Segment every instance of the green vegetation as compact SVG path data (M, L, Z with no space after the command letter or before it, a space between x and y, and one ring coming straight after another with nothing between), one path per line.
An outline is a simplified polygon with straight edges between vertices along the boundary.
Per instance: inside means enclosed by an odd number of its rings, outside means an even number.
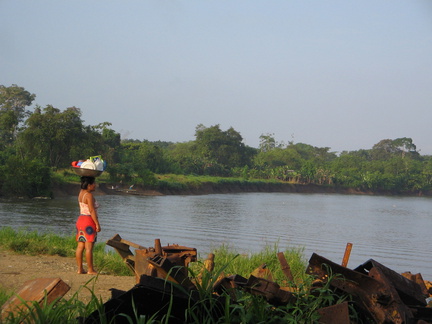
M75 257L76 241L74 235L66 237L60 236L50 233L39 233L36 231L26 231L22 230L16 231L9 227L2 227L0 230L0 248L12 251L19 254L38 255L58 255L64 257ZM105 251L105 244L101 243L96 243L94 249L94 262L96 267L104 274L123 275L130 275L129 270L124 266L123 261L114 251Z
M411 138L383 139L369 149L362 149L357 151L331 152L329 147L316 147L303 143L277 142L273 134L261 134L259 149L244 145L242 135L232 128L221 130L219 124L208 127L201 124L196 127L195 140L182 143L127 139L121 139L120 134L110 128L111 122L102 122L93 126L85 125L81 117L81 110L76 107L68 107L63 111L50 105L44 107L36 106L32 111L26 110L34 101L35 95L16 85L8 86L0 85L0 196L20 196L24 197L51 196L53 184L76 181L76 176L68 170L71 162L100 154L108 164L107 172L100 178L101 182L132 184L150 189L174 191L196 189L202 181L199 177L208 177L207 183L218 186L240 185L261 186L268 181L277 183L308 184L396 194L426 193L432 189L432 156L421 156Z
M190 307L185 311L186 323L318 323L319 316L316 311L321 308L343 302L348 297L336 295L326 283L323 287L311 289L312 278L305 274L305 262L302 255L302 250L294 249L284 252L291 269L294 278L293 282L288 282L281 269L276 254L279 248L275 246L267 247L261 252L247 256L238 254L230 248L223 246L214 251L215 257L215 269L211 272L204 270L203 261L191 263L189 269L191 279L196 283L200 299L200 303L191 303ZM293 291L295 301L285 306L276 307L269 304L260 296L252 295L242 290L237 290L234 296L226 291L221 293L220 298L215 298L212 287L221 275L238 274L247 278L256 268L265 263L271 271L272 280L283 286L289 286ZM78 317L85 317L102 307L102 301L92 293L91 301L86 304L81 301L79 296L80 290L69 300L61 299L55 304L48 305L45 301L41 306L35 302L23 306L22 311L16 314L11 314L0 323L75 323ZM50 234L39 234L35 232L15 231L9 228L1 228L0 233L0 248L9 249L18 253L35 254L57 254L72 257L75 244L73 237L61 237ZM94 254L99 256L96 265L104 267L103 271L107 273L117 273L118 269L107 261L107 257L100 257L101 254L111 255L103 250L103 245L99 244ZM169 314L156 319L156 316L149 318L120 314L131 323L167 323ZM14 293L0 288L0 306ZM99 278L94 277L81 289L88 289L92 292L91 281ZM350 309L352 318L356 316L354 309ZM126 264L120 265L128 271ZM107 322L102 319L101 323Z

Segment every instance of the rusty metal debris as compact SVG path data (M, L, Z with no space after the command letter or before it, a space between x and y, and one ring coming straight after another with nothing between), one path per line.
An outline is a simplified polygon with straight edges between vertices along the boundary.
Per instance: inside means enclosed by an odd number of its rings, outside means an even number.
M213 273L215 254L209 254L203 265L201 272L194 278L189 277L189 263L197 261L197 249L175 244L162 246L159 239L154 240L154 247L145 247L123 239L117 234L106 243L115 249L135 276L136 285L127 291L111 288L112 298L87 317L79 319L80 323L98 323L102 321L120 323L129 323L131 319L144 316L169 323L186 323L186 310L192 306L197 305L216 318L222 316L226 302L237 303L237 292L241 290L252 295L260 296L272 306L295 305L297 300L296 287L290 266L282 252L276 253L281 269L287 280L283 281L284 287L273 281L273 275L266 263L262 264L250 274L249 279L236 274L227 276L222 273L211 284L211 300L202 300L198 289L205 280L205 275ZM432 323L432 307L428 307L426 300L432 298L432 282L423 280L421 275L408 272L399 274L376 261L371 259L351 270L347 266L352 247L348 242L341 266L315 253L310 258L307 273L316 279L307 293L314 296L324 284L336 295L347 297L347 301L316 310L320 318L318 323L327 324L377 323L416 324ZM19 307L26 307L25 301L32 301L52 303L62 297L71 288L59 278L42 278L27 282L18 293L2 306L2 315L19 311ZM350 317L351 309L355 309L358 321ZM227 300L225 293L229 296Z
M322 308L316 311L320 314L319 324L329 324L340 323L342 324L346 323L350 323L349 312L349 307L348 302L344 302L342 303Z
M99 323L102 319L107 322L129 323L131 319L142 316L171 323L184 323L186 319L186 310L193 306L202 307L216 318L222 316L226 303L236 303L239 290L256 296L260 296L272 306L295 305L298 297L296 284L289 265L282 252L276 253L283 273L286 277L281 286L273 280L273 275L266 263L262 264L246 278L236 274L226 275L220 272L217 279L210 280L211 300L201 300L200 289L208 274L213 273L215 254L209 254L203 265L201 272L196 276L190 277L189 263L197 261L197 249L175 244L162 246L159 239L154 240L154 247L146 247L123 239L117 234L106 243L115 249L135 276L136 284L128 291L112 289L112 298L87 317L79 319L81 323ZM345 302L315 310L320 317L319 323L326 324L335 323L346 324L357 323L350 316L350 312L354 309L361 323L378 323L415 324L432 323L432 308L427 306L426 299L432 297L432 283L424 280L421 275L408 272L400 274L371 259L351 270L347 266L352 244L348 243L341 265L313 253L306 271L315 279L307 294L315 295L322 286L330 287L333 294L348 298ZM63 296L70 288L59 279L39 279L29 283L19 292L21 300L37 300L41 298L40 290L45 291L50 301ZM5 304L3 309L13 307L16 299Z
M412 275L408 273L401 275L374 260L369 260L351 271L347 266L353 243L348 243L345 252L341 265L335 263L316 254L312 255L306 272L316 277L315 283L311 291L311 295L317 285L329 283L336 294L345 294L351 296L352 306L356 309L366 322L383 323L432 323L432 308L426 307L426 299L429 295L429 290L420 274ZM115 248L135 274L137 279L137 284L133 289L134 293L139 290L154 289L154 278L165 279L180 285L193 296L196 289L195 283L188 277L187 268L190 262L196 261L197 257L196 249L175 245L171 245L162 247L159 240L155 240L155 247L145 248L137 244L123 240L117 235L106 243ZM287 279L287 287L281 287L273 281L272 274L265 263L253 271L249 278L245 278L239 275L220 276L213 287L213 291L216 296L226 291L235 302L235 291L240 288L249 293L261 296L270 304L275 306L286 305L295 302L296 298L290 285L294 281L290 267L282 252L277 254L281 268ZM335 305L318 310L321 317L320 323L351 323L348 310L349 305L345 302L339 305ZM214 255L210 254L204 265L207 270L212 272L214 265ZM188 297L176 291L175 298L182 300ZM130 246L135 248L135 257L130 250ZM164 289L160 289L159 294L167 289L165 284ZM182 310L178 312L183 315Z
M352 296L354 304L363 315L374 323L416 323L419 321L423 321L427 323L432 320L432 309L426 307L426 299L428 296L424 294L420 285L414 281L410 280L388 268L374 260L369 260L355 269L351 270L335 263L316 254L313 254L309 261L308 273L315 276L324 283L330 280L330 284L336 292L342 292Z
M197 249L174 244L162 247L159 239L155 239L155 246L147 248L129 241L123 239L117 234L106 242L107 245L112 247L118 252L125 262L135 275L138 284L142 275L146 275L166 279L168 274L168 280L180 283L184 283L188 280L187 275L187 268L190 262L195 262L197 259ZM130 251L130 247L135 248L135 255Z

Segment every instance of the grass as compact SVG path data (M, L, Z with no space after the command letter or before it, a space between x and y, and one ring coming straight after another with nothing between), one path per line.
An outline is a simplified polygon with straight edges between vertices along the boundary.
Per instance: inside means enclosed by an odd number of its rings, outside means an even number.
M227 177L209 176L189 175L167 174L161 174L157 175L158 181L164 181L170 183L179 183L187 186L194 187L198 187L204 183L221 184L253 184L276 183L283 183L279 180L270 179L246 179L239 177Z
M246 179L239 177L228 177L206 176L188 175L166 174L161 175L157 175L158 185L158 190L170 190L174 191L193 190L205 190L205 186L209 185L216 190L222 190L232 188L266 188L270 183L273 186L278 186L288 182L272 179Z
M52 172L52 177L53 183L61 184L74 183L79 183L80 181L80 177L73 171L71 166L71 168L61 169ZM101 183L110 181L109 180L109 173L107 172L103 172L98 178L98 182L102 182Z
M216 249L212 252L215 256L215 271L219 270L218 266L223 266L225 274L238 274L242 276L247 277L255 270L264 264L266 265L266 269L270 270L274 281L281 285L287 285L287 279L282 271L277 255L279 251L277 244L270 246L266 246L259 252L247 255L237 253L232 247L222 246ZM303 254L303 248L292 248L283 252L290 267L295 281L300 283L309 280L309 276L305 275L306 265ZM193 263L190 266L193 270L196 265Z
M304 272L306 267L302 249L292 249L283 252L294 277L293 282L289 282L283 273L277 258L278 245L265 247L261 252L248 255L240 255L231 248L224 246L215 249L215 266L213 271L207 271L204 266L206 260L191 263L188 269L190 277L197 287L199 297L198 302L191 302L184 314L186 323L313 323L317 323L319 317L317 310L324 307L340 303L348 297L336 295L330 288L328 282L322 287L311 289L312 278ZM80 289L88 289L93 293L90 303L83 303L79 297L80 290L69 300L60 299L56 304L41 303L24 304L21 311L15 314L9 314L1 323L76 323L77 317L85 317L103 306L102 301L94 295L90 283L96 276ZM63 237L52 234L43 234L35 232L18 231L5 227L0 229L0 247L22 254L54 254L73 258L76 244L74 237ZM274 307L261 296L255 295L243 289L214 291L213 286L220 278L235 274L248 278L252 272L264 264L271 272L272 280L282 286L290 286L294 299L287 305ZM104 250L104 244L98 243L94 253L96 266L106 273L131 275L130 271L118 255ZM123 321L131 323L168 323L170 313L166 314L156 314L148 318L138 314L119 314ZM0 287L0 306L14 293ZM103 316L99 323L107 323ZM355 317L355 311L351 309L352 316ZM169 310L176 305L170 305Z
M50 233L39 233L36 231L15 230L9 227L4 227L0 229L0 247L14 252L19 254L36 255L56 255L64 257L75 257L76 244L75 235L67 236L61 236ZM130 271L125 266L123 261L119 255L112 251L105 251L105 243L96 243L93 250L95 268L102 269L105 274L119 275L123 276L127 275L131 275Z
M159 190L166 190L176 192L180 192L190 190L205 190L205 187L210 185L212 187L216 190L221 190L234 187L249 188L263 188L263 191L270 184L273 186L281 186L289 182L275 179L258 179L239 177L227 177L200 175L163 174L155 174L156 179L156 183L147 187L149 188ZM79 178L71 168L64 168L52 172L52 183L59 186L74 183L79 183ZM110 177L109 171L104 171L97 181L100 183L111 183L112 179ZM138 186L140 181L137 182Z

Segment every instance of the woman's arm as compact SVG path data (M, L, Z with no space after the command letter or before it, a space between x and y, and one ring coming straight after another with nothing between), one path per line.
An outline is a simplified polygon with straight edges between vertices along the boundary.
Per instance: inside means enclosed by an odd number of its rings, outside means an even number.
M97 211L94 205L95 200L91 192L85 196L86 200L89 210L90 213L92 218L95 223L96 227L96 232L100 232L101 230L100 225L98 219Z

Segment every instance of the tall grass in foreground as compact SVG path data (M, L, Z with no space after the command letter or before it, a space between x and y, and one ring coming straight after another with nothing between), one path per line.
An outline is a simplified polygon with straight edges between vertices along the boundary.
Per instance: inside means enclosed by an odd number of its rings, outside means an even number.
M222 266L224 275L237 274L247 278L255 270L259 267L265 264L265 268L271 271L272 276L272 280L282 285L287 285L287 279L282 271L280 263L277 257L277 253L279 252L279 248L277 244L271 246L267 245L260 252L245 254L240 254L236 252L234 248L224 245L216 249L212 252L215 256L215 272L219 271ZM303 254L303 248L291 248L291 249L284 251L285 258L290 266L295 282L303 282L309 280L309 276L305 275L306 265ZM196 268L200 268L201 266L198 261L198 264L192 263L190 265L191 269L196 271Z
M261 252L248 255L240 255L231 248L223 246L214 250L215 258L215 268L211 272L204 269L204 259L191 263L188 270L190 278L196 283L199 299L192 302L185 312L185 323L311 323L317 323L319 316L317 312L319 308L337 304L345 300L347 296L338 296L332 291L327 283L320 287L311 289L312 278L305 273L306 266L302 249L291 249L284 252L294 278L293 282L289 282L283 273L277 257L278 245L265 247ZM23 310L0 321L0 323L76 323L76 317L85 317L102 307L102 301L92 293L92 300L86 304L80 301L78 291L70 300L61 299L55 304L40 304L35 303L24 305ZM220 277L236 274L248 278L252 272L263 264L271 271L272 280L283 286L288 286L292 288L294 299L288 305L275 307L266 302L263 297L249 294L246 290L224 291L215 296L213 287ZM10 228L0 228L0 247L24 254L57 254L73 258L76 244L74 237L63 237L52 234L40 234L36 232L16 231ZM99 270L103 268L103 273L122 273L131 275L130 271L117 254L105 252L103 243L98 243L95 252L95 263ZM169 314L147 318L136 314L118 314L131 323L168 323ZM13 294L0 287L0 306ZM94 280L103 280L95 276L82 288L91 290L90 281ZM102 316L100 323L108 323ZM352 318L355 318L355 311L351 309Z
M250 294L246 291L241 289L230 291L225 290L216 295L212 287L222 273L227 271L230 263L234 263L238 256L211 272L196 268L200 272L190 269L190 277L196 283L198 295L192 294L177 284L173 284L190 296L190 304L184 311L184 323L199 324L206 323L211 324L228 323L237 324L276 323L319 323L318 309L343 302L347 297L336 295L330 288L328 282L320 287L312 289L304 285L294 286L296 288L293 293L294 299L288 305L274 306L266 302L263 297ZM103 311L103 302L92 293L92 300L86 304L79 300L79 290L70 300L60 299L56 304L48 304L45 299L41 305L35 302L22 305L20 312L7 314L0 323L77 323L79 317L87 317L95 311L98 311L100 315L98 323L114 323L118 318L121 322L151 324L169 323L172 307L175 307L172 298L167 314L140 315L136 313L118 314L109 322L105 317ZM352 306L350 310L352 323L360 323ZM82 289L92 290L90 286L92 280L99 280L94 276ZM132 300L133 309L138 309Z

